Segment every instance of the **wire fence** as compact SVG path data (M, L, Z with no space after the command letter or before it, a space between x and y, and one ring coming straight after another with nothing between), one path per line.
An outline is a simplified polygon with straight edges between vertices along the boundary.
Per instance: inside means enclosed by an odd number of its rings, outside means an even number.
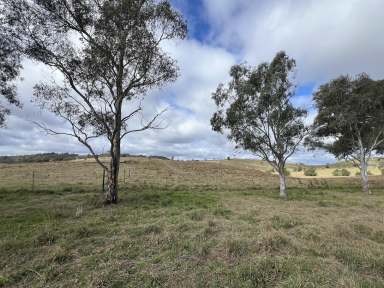
M180 186L187 187L204 187L208 189L213 188L217 189L226 188L246 189L251 188L255 189L274 188L278 187L278 177L269 173L265 173L255 168L246 168L227 166L218 164L194 161L185 162L179 161L130 160L120 163L119 186L139 186L172 187ZM107 176L104 170L94 162L82 160L83 161L74 161L39 163L13 164L0 164L0 188L22 188L30 190L38 190L56 187L70 187L79 186L102 190L107 185ZM288 177L288 186L309 187L307 188L320 187L360 185L359 178L323 179L305 179ZM372 184L380 187L384 186L384 177L373 177L371 180Z

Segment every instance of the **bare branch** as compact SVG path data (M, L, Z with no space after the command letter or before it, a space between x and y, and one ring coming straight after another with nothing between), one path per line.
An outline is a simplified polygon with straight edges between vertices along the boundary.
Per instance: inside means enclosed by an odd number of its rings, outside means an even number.
M146 130L151 129L157 130L164 129L164 127L160 127L159 124L154 125L156 121L161 115L167 111L167 109L164 109L164 110L159 113L158 113L148 122L142 127L137 129L130 130L123 133L120 139L123 139L126 135L137 132L141 132Z

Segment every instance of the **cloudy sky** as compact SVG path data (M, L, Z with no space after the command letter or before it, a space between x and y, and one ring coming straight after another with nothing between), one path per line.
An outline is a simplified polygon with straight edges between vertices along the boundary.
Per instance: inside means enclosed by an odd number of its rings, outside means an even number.
M158 91L153 91L145 100L146 116L164 107L168 108L165 118L167 129L132 135L124 140L123 153L172 156L178 159L213 159L229 157L252 157L244 151L235 150L233 144L228 142L225 136L219 135L211 131L209 120L216 108L210 96L219 83L229 80L228 71L233 64L246 62L252 65L271 60L278 51L284 50L297 61L297 95L294 100L295 104L309 109L310 113L308 123L316 116L311 100L311 95L319 85L341 74L356 74L367 71L373 78L384 78L384 0L187 0L172 0L174 6L182 12L188 23L189 29L189 36L187 40L175 43L168 43L166 48L171 55L177 59L182 74L176 82ZM36 83L53 77L51 71L44 67L31 62L24 62L23 81L18 82L18 94L24 105L23 110L13 109L8 121L8 128L0 130L0 154L5 155L26 154L44 152L63 152L88 153L80 144L68 137L48 136L31 122L38 121L54 127L66 127L64 123L51 114L41 111L30 101L32 88ZM334 161L331 156L320 152L307 152L302 149L293 156L292 161L310 163L322 163ZM109 146L101 142L97 146L97 152L105 152Z

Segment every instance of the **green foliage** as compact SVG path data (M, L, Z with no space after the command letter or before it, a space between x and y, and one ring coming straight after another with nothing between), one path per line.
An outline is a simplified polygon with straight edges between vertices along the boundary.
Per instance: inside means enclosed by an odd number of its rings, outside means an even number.
M317 176L317 173L315 168L313 167L311 167L304 170L304 175L307 176Z
M295 86L291 77L296 66L295 60L288 57L285 52L278 52L271 63L262 63L256 69L245 65L236 65L232 67L230 72L231 80L227 87L221 83L212 97L216 104L218 109L211 118L211 125L213 130L220 133L229 132L228 138L240 147L257 155L271 164L275 170L281 171L287 160L295 151L298 145L302 141L308 130L303 121L307 114L307 110L294 107L291 100L295 93Z
M360 155L360 151L364 149L369 152L375 151L380 152L384 151L384 111L384 80L374 81L367 74L362 74L354 78L347 76L341 76L320 87L318 91L314 94L314 101L319 112L315 120L312 138L307 140L307 144L325 149L337 157L346 159L350 156L360 159L364 155ZM332 143L325 142L325 140L333 137L337 139Z
M6 27L2 24L0 27L0 93L1 101L0 106L0 128L4 125L6 119L6 115L10 113L10 111L7 107L3 105L3 98L9 103L20 107L21 105L16 96L16 86L12 83L17 79L21 67L20 60L20 56L15 48L14 37L8 34ZM0 15L3 12L0 10ZM0 5L0 9L3 8Z
M5 277L0 275L0 287L5 287L6 284L9 283L9 279Z
M348 170L344 168L342 169L337 169L332 172L333 176L350 176L351 174L352 173Z
M230 73L232 80L226 89L222 83L214 94L213 98L219 109L212 117L211 122L214 131L221 132L226 128L230 131L229 138L234 141L241 147L262 156L263 160L269 156L276 161L276 156L289 156L295 149L297 144L302 138L306 130L302 120L307 112L302 109L295 108L290 101L294 94L293 89L294 85L290 79L290 75L295 67L295 61L289 58L284 52L279 52L271 63L262 63L255 69L242 65L233 66ZM270 133L264 133L266 128L264 124L266 120L275 132L274 137L265 137Z

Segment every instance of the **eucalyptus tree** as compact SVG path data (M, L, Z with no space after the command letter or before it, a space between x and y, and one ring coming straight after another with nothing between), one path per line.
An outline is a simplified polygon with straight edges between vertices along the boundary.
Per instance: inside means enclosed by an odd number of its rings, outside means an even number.
M308 130L303 121L308 111L304 109L294 107L291 101L295 93L295 87L292 76L296 65L294 60L290 58L283 52L279 52L270 63L263 63L253 69L244 65L236 65L232 67L230 72L231 80L227 87L223 84L219 85L213 97L218 109L211 119L211 124L214 131L222 133L228 132L228 138L236 143L238 147L242 148L251 152L262 159L268 162L279 175L280 181L280 197L287 199L285 172L285 166L288 158L292 156L305 136Z
M14 82L19 75L20 68L21 68L19 55L14 48L14 44L12 40L8 35L4 25L3 24L2 20L4 19L0 18L0 25L1 23L0 32L0 95L2 99L9 103L20 107L22 105L19 101L16 96L16 87ZM10 112L9 108L4 104L0 104L0 127L4 126L6 117ZM0 11L1 14L1 8Z
M87 147L97 162L108 173L108 187L106 195L106 203L118 203L118 182L121 142L124 137L135 132L158 128L160 112L145 121L142 117L142 102L138 100L146 96L151 89L162 86L178 77L178 68L175 61L164 51L164 41L185 38L187 31L186 24L182 17L171 5L168 1L140 0L5 0L7 22L20 52L26 57L46 65L62 75L63 81L49 82L45 81L35 86L34 99L43 109L47 109L68 122L71 130L60 131L54 130L44 124L40 124L49 134L74 136L79 142ZM96 152L95 142L97 138L106 138L109 144L110 164L103 163ZM140 121L140 125L133 124Z
M306 142L314 147L322 148L336 156L339 159L351 160L360 170L363 191L369 193L368 172L368 162L375 153L380 153L384 151L384 80L377 81L373 80L365 73L353 78L349 76L341 76L320 87L313 97L319 113L315 119L313 132L310 138Z

